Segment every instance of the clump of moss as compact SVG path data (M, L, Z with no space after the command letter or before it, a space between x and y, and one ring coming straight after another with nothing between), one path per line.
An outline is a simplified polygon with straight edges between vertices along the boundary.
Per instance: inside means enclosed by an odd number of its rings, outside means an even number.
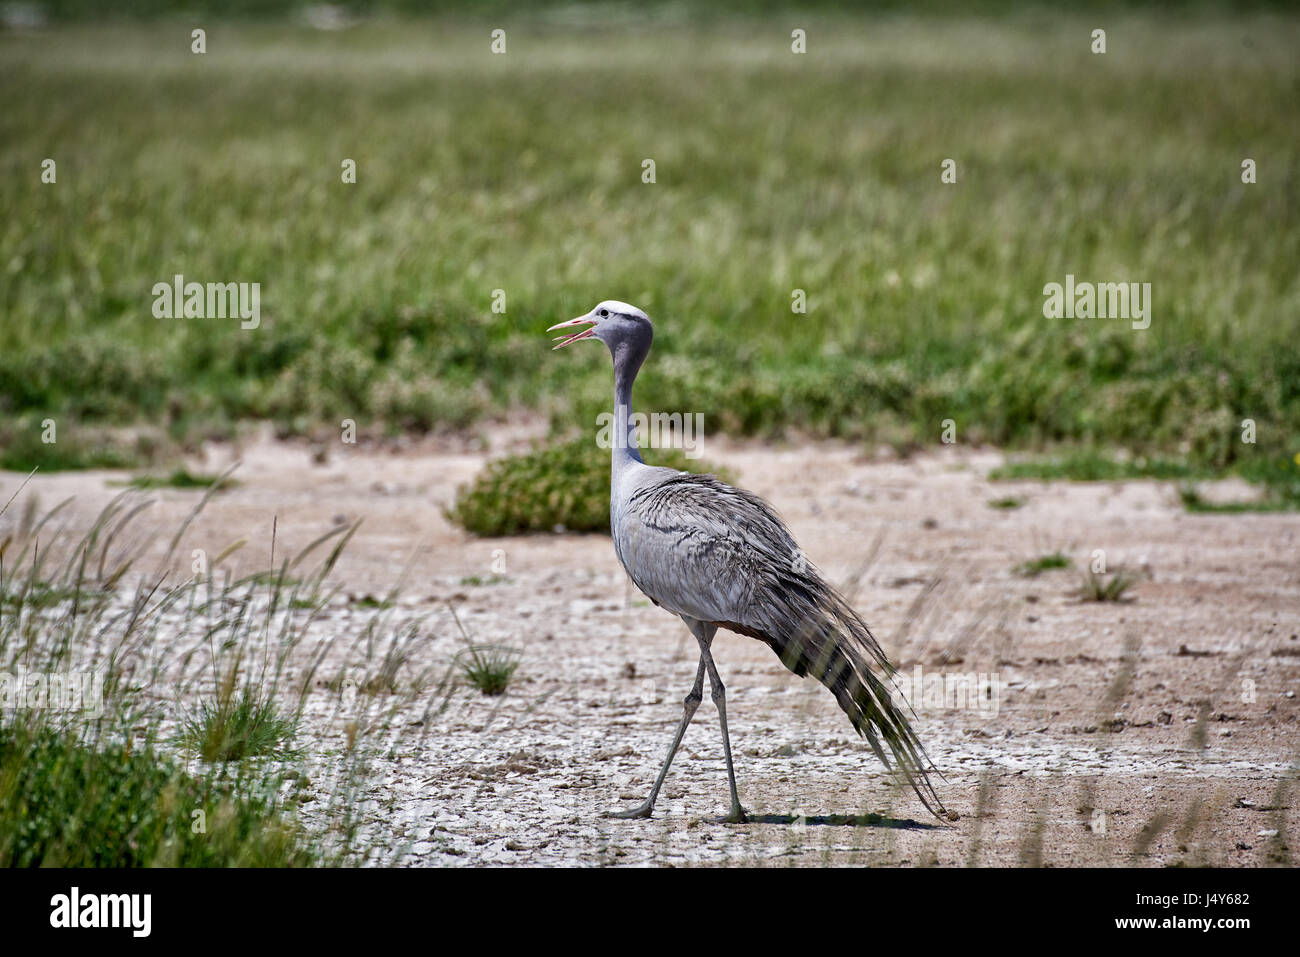
M542 531L609 532L610 482L610 451L602 448L587 435L566 441L539 446L528 454L509 456L489 463L470 485L461 489L453 506L444 512L449 519L469 531L482 536L500 536ZM715 474L729 482L733 477L699 459L689 459L679 449L645 449L642 454L648 464L694 472Z

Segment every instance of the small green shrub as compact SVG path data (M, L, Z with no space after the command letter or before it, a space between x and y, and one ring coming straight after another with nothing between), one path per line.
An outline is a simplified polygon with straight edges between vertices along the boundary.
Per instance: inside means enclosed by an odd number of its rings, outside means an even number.
M461 489L453 506L445 512L449 520L478 535L497 536L561 529L571 532L609 532L610 484L610 450L600 448L588 435L567 441L542 446L525 455L510 456L491 462L469 486ZM698 459L689 459L677 449L642 450L648 464L701 473L710 472L730 481L730 476Z

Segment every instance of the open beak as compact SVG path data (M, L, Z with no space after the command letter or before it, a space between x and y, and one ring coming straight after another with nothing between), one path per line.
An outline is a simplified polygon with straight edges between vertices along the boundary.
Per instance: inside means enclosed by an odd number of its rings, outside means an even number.
M592 327L573 334L565 334L555 338L559 343L553 347L553 351L585 338L591 337L594 333L597 321L588 314L551 326L547 331L569 328L586 324Z

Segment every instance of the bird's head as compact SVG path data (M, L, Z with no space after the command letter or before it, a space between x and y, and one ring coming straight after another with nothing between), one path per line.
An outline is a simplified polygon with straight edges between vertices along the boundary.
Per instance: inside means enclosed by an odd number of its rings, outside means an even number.
M558 349L580 340L594 338L604 342L616 359L623 350L643 355L648 349L653 336L653 327L647 315L641 310L627 303L615 300L605 300L586 314L550 327L547 331L566 330L578 327L587 327L575 332L567 332L559 337L554 349Z

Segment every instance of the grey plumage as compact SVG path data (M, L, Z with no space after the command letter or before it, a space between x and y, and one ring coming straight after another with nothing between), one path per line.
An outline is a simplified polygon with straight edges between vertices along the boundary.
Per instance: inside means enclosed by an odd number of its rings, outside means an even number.
M719 626L766 643L792 673L817 679L832 692L843 711L887 768L886 748L925 806L936 815L944 809L927 775L928 758L904 711L890 694L892 666L864 621L807 560L775 511L757 496L708 476L646 466L638 453L630 411L631 382L649 350L653 329L644 313L624 303L607 300L587 315L553 328L589 323L594 327L562 341L557 348L579 338L598 337L610 348L615 364L615 438L611 474L611 526L616 553L632 581L654 603L681 616L700 643L701 655L695 686L686 700L684 717L647 803L621 816L648 816L680 740L701 697L703 675L708 672L722 723L732 801L731 821L746 819L737 797L725 716L725 692L709 652L714 633Z
M645 477L612 518L616 552L635 585L658 605L677 614L758 639L768 645L794 675L813 677L828 688L856 729L888 768L891 763L881 746L882 740L926 807L936 814L942 807L924 769L929 760L904 711L892 698L888 679L876 676L872 666L889 675L894 669L864 621L806 559L784 524L767 503L752 493L725 484L714 477L645 467Z

